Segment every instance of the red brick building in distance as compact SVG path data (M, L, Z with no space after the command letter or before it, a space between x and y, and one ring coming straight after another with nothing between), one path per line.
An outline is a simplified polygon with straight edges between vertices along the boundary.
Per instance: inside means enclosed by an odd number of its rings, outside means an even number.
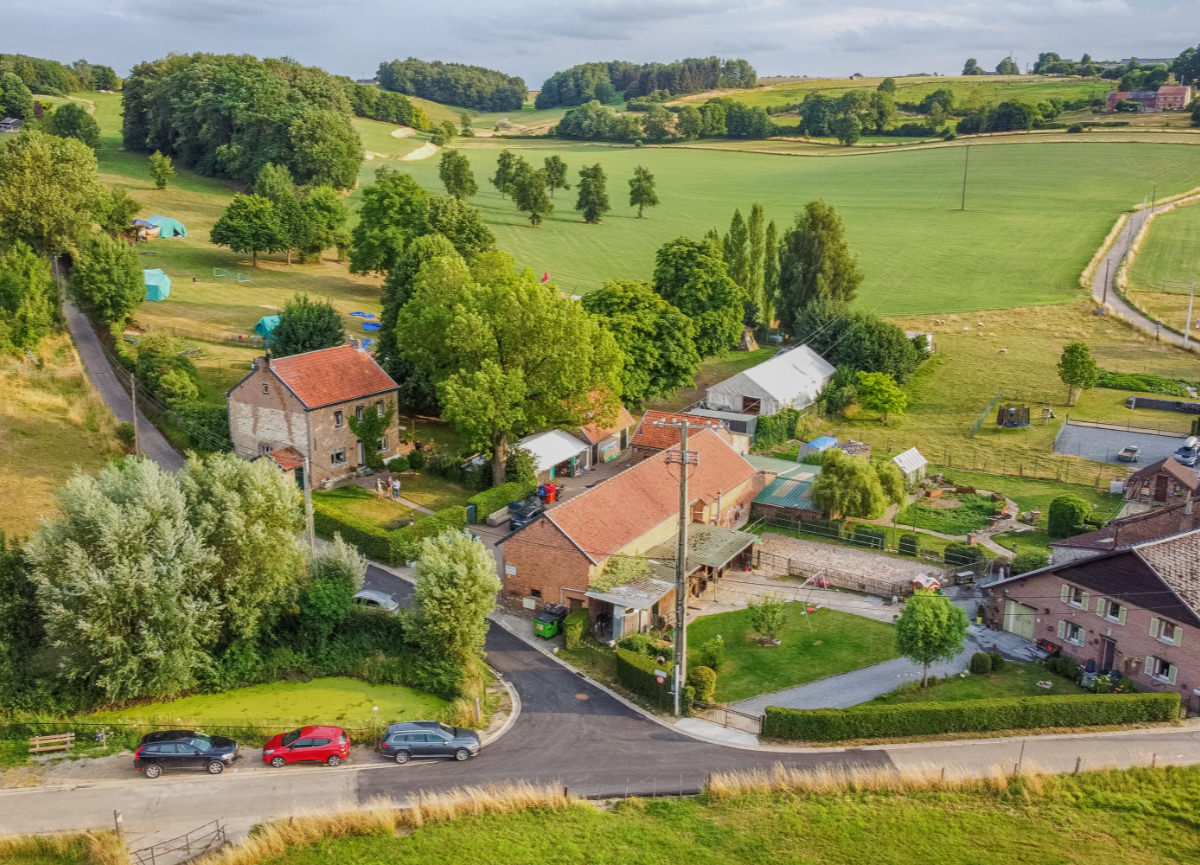
M1155 107L1157 111L1184 111L1192 101L1192 88L1188 85L1167 85L1161 87L1157 90Z
M988 624L1033 640L1049 643L1086 666L1090 661L1096 673L1115 671L1132 679L1141 691L1176 690L1194 707L1200 690L1200 529L1045 568L989 584L986 616Z
M1198 498L1197 493L1200 489L1200 479L1194 470L1184 466L1172 457L1149 465L1130 475L1125 484L1125 498L1132 501L1139 500L1152 505L1172 504Z
M719 419L685 413L647 410L637 425L629 441L634 461L640 460L677 445L679 440L679 429L658 424L677 424L686 419L692 434L699 429L714 429L740 454L749 453L750 435L730 432L724 422Z
M346 345L275 359L268 355L255 359L255 369L227 392L230 436L235 452L244 459L270 455L285 471L295 469L297 459L310 458L313 483L347 477L366 461L366 446L375 447L386 457L398 452L399 434L397 411L378 442L364 443L350 430L349 419L363 417L368 410L384 415L388 409L397 409L397 384L355 340Z
M501 542L505 569L502 601L511 608L534 610L549 602L590 610L594 631L607 641L673 620L674 583L679 505L679 465L668 464L668 451L662 451L554 508ZM689 474L689 504L692 518L687 558L690 593L699 598L713 593L727 568L746 565L757 536L736 530L749 518L751 501L766 480L713 429L690 434L687 447L700 458ZM647 559L648 573L624 585L598 590L591 585L616 555Z

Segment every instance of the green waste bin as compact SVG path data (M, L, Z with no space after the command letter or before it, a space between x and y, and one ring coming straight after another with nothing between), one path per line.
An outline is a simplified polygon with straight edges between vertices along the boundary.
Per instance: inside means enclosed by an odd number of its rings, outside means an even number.
M567 606L551 603L544 606L542 610L536 613L533 620L534 633L543 638L548 639L557 635L561 629L562 623L568 613Z

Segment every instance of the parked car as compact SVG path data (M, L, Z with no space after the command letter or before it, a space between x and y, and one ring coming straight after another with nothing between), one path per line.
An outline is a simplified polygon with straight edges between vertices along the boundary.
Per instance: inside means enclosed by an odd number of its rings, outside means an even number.
M477 755L481 746L479 735L475 731L454 727L435 721L394 722L387 728L379 749L383 755L393 759L399 764L407 763L412 757L451 757L461 762Z
M336 767L349 756L350 740L343 728L330 726L306 726L273 737L263 746L263 762L276 768L295 762L322 762Z
M1135 445L1129 445L1120 450L1117 455L1117 460L1121 462L1131 463L1135 463L1139 461L1140 448Z
M510 502L508 507L510 515L509 528L514 531L527 525L532 522L539 516L545 512L545 504L536 496L531 496L518 502Z
M1187 438L1182 446L1173 455L1175 460L1185 466L1194 467L1200 457L1200 439L1194 436Z
M394 613L399 610L400 604L391 596L381 591L365 589L356 593L353 598L354 603L358 605L378 609L382 609L390 613Z
M165 768L204 768L209 774L218 775L240 756L240 746L233 739L187 730L169 730L150 733L141 738L134 755L134 767L149 779L157 778Z

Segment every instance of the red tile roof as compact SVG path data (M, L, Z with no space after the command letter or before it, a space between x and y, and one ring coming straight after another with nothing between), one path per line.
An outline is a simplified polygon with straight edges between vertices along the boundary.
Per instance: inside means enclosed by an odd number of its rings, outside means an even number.
M665 449L674 446L678 446L680 435L678 428L671 427L655 426L655 422L678 423L685 418L690 425L720 429L723 425L720 420L683 413L672 413L653 410L647 410L642 418L630 441L631 446L647 448Z
M285 448L270 452L266 456L275 462L285 471L291 471L304 465L304 456L298 450L290 446Z
M589 424L579 428L582 437L590 444L594 444L602 439L634 425L633 418L623 405L619 405L614 423L605 427L601 427L597 424Z
M317 408L374 395L397 388L397 385L366 351L351 345L334 347L271 360L270 369L309 409Z
M572 542L594 562L600 562L678 513L679 505L679 466L666 463L669 450L664 450L555 508L546 515ZM689 450L698 452L699 463L689 476L689 501L714 502L719 491L727 493L754 477L756 470L713 430L703 430L688 439Z

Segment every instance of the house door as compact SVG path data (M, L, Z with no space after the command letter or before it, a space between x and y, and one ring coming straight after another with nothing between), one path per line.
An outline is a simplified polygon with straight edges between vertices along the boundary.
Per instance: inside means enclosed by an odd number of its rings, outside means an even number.
M1003 626L1005 630L1029 640L1033 640L1036 621L1036 609L1012 600L1006 600Z
M1159 474L1155 479L1154 501L1165 502L1167 497L1167 492L1169 481L1168 476Z
M1110 638L1104 637L1102 643L1101 659L1099 668L1101 672L1106 672L1113 669L1116 655L1116 641Z

